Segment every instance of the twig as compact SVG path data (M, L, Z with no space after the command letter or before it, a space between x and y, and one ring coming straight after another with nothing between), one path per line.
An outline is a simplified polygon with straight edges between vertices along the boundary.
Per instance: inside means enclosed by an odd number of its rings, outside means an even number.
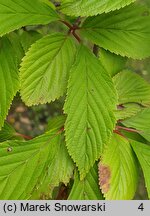
M33 138L31 136L23 135L25 134L15 133L16 136L19 136L24 138L28 140L31 140Z
M120 130L118 129L124 130L130 132L140 133L139 132L141 131L134 129L120 126L116 126L116 129Z
M123 135L120 131L116 130L113 130L113 132L121 136L126 139L127 139L127 137Z

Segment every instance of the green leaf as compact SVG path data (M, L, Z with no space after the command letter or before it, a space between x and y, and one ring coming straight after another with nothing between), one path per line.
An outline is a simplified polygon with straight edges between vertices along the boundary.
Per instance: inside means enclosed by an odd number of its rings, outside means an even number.
M36 31L30 30L32 31L23 31L23 32L20 37L20 40L23 48L25 52L27 52L30 46L42 37L42 35Z
M134 116L123 121L122 122L126 127L130 127L138 130L138 133L150 142L150 108L146 108L139 112Z
M67 115L67 119L65 125L66 142L69 153L78 167L80 174L81 179L83 179L95 162L100 156L102 152L104 144L108 141L109 138L112 133L115 123L115 119L114 115L113 110L115 110L116 100L116 93L111 78L101 65L100 61L85 47L81 46L78 53L75 63L72 68L70 73L70 77L68 87L67 98L65 104L64 110Z
M146 145L142 143L138 142L132 140L131 142L130 140L131 146L132 144L133 150L134 150L139 161L143 171L147 190L149 199L150 199L150 146Z
M21 65L20 73L21 79L21 95L24 102L29 106L41 103L41 104L53 101L61 96L65 93L70 69L74 61L75 57L76 50L76 46L74 42L69 36L64 35L61 33L55 33L46 36L39 40L35 44L34 43L26 54Z
M47 131L52 130L50 129L56 128L60 129L64 127L65 119L66 121L66 116L64 115L59 115L61 116L57 116L49 120L46 130Z
M19 89L19 78L17 66L17 59L15 55L14 56L14 51L12 46L10 42L7 37L2 37L4 38L0 38L0 129L4 124L4 120L5 120L12 101L14 96L16 95L16 93Z
M103 49L100 49L100 55L99 60L100 58L101 63L103 66L112 77L118 73L123 70L126 62L126 58L124 58L119 55L117 55Z
M80 30L81 34L94 43L105 49L110 51L116 54L121 54L119 55L130 57L134 59L141 59L150 56L150 14L149 9L143 6L130 5L124 8L107 14L103 14L98 16L86 19L82 26Z
M12 32L8 34L7 37L9 40L12 46L13 50L13 51L15 54L17 58L18 67L19 67L22 59L24 55L24 51L20 42L20 38L18 34L14 32Z
M4 126L3 127L0 131L0 142L3 142L9 140L21 140L19 139L23 140L22 139L19 135L18 137L17 134L15 130L9 123L5 122Z
M137 163L131 147L128 141L128 140L117 134L114 134L108 145L104 151L99 167L100 186L104 195L107 200L128 200L133 199L134 195L136 191L138 178L137 165Z
M53 21L55 21L59 19L58 15L57 14L51 7L39 0L12 0L0 0L0 18L1 16L0 23L0 36L1 36L14 30L22 27L28 25L32 25L47 24Z
M130 4L131 3L135 1L136 0L104 0L106 1L100 0L89 0L91 1L83 0L62 0L62 2L61 11L66 14L72 16L91 16L103 13L107 13L107 12L122 8L123 7Z
M121 129L120 130L121 134L123 135L128 139L136 140L136 141L144 143L147 143L146 139L143 138L145 137L142 137L139 133L135 133L134 131L134 133Z
M48 0L39 0L42 2L48 5L55 10L55 5L51 2Z
M131 102L138 103L145 106L150 106L150 84L148 83L141 77L137 74L131 71L125 70L121 72L114 77L113 80L117 90L119 99L118 98L118 103L121 104L127 103Z
M118 106L118 110L116 110L115 115L117 120L129 118L129 117L134 116L144 108L140 105L135 103L126 103L128 104L120 105Z
M49 167L49 169L47 172L43 173L42 181L42 185L39 184L39 188L38 185L36 190L35 190L30 198L31 199L39 199L44 195L45 198L47 199L51 198L54 187L59 186L59 183L63 182L66 186L67 184L72 176L73 176L74 164L69 155L64 142L63 137L59 146L56 153ZM48 173L48 178L47 176Z
M72 189L68 198L70 200L102 200L103 198L103 197L99 188L98 183L98 171L97 166L95 163L94 167L91 168L89 172L86 176L85 179L81 180L80 180L78 172L75 173L75 177L74 182Z
M50 194L54 186L58 184L58 181L63 181L68 182L72 174L73 168L73 164L67 153L65 146L62 140L61 132L57 132L54 130L27 142L15 141L9 141L1 143L0 150L0 199L7 200L22 199L22 200L31 198L33 194L38 194L38 190ZM45 184L49 182L51 184ZM44 191L41 189L44 187ZM35 195L34 199L37 197Z

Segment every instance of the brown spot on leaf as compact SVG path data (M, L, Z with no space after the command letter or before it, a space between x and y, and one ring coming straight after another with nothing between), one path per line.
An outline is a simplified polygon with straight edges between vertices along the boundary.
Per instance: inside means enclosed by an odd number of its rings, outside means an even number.
M102 188L102 193L104 193L104 194L108 192L110 187L110 183L111 173L109 166L105 165L104 165L100 163L99 166L99 183L101 190Z

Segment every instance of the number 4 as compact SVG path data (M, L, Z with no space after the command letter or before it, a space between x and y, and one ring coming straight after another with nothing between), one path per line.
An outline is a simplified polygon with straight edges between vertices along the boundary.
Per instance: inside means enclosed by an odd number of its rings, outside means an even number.
M143 203L141 203L138 208L139 210L143 211L144 209Z

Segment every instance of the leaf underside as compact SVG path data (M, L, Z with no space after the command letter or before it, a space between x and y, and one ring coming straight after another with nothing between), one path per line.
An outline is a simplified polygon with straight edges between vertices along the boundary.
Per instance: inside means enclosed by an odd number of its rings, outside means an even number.
M81 45L79 49L75 64L73 66L70 73L70 77L68 85L67 97L64 108L64 111L67 115L67 119L65 125L66 144L68 149L69 153L78 167L80 174L81 179L85 177L86 174L94 164L99 157L102 152L104 144L108 141L114 127L115 121L113 110L115 110L116 100L116 94L111 78L101 65L100 61L85 47Z

